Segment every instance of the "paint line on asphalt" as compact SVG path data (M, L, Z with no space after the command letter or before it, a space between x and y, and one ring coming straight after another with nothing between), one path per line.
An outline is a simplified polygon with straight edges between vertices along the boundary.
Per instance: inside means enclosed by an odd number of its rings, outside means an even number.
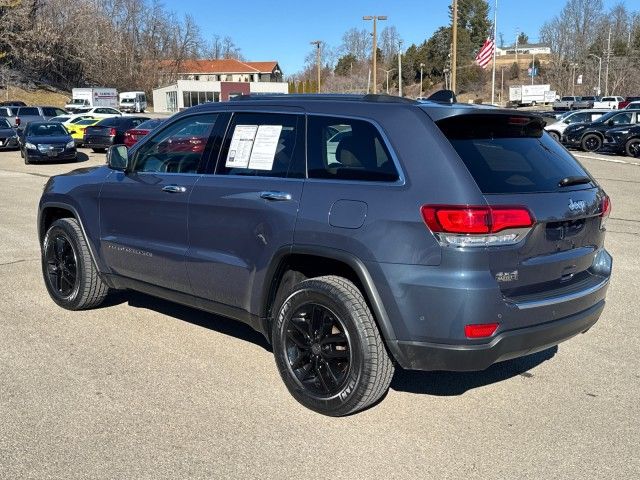
M574 156L580 158L586 159L597 160L614 163L626 164L636 166L640 166L640 162L630 162L623 160L611 158L602 157L589 155L586 155L574 153Z

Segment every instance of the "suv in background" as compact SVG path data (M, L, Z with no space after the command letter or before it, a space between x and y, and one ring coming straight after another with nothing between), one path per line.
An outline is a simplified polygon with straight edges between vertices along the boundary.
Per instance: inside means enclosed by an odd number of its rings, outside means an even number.
M556 141L560 141L563 133L568 126L575 123L589 123L595 121L609 111L607 110L596 110L591 109L572 112L568 112L563 115L555 122L548 124L544 127L548 134L553 137Z
M640 110L625 109L610 111L596 120L590 123L575 123L567 127L562 135L561 140L562 144L568 147L577 148L590 152L595 152L601 149L605 140L605 132L610 129L619 127L632 126L640 123Z
M134 289L229 317L251 325L271 342L279 374L292 395L305 406L327 415L346 415L371 406L387 392L396 366L422 370L482 370L497 362L544 350L592 327L603 310L613 260L604 248L605 225L610 211L609 198L587 171L543 130L544 120L534 114L463 104L416 102L389 96L291 95L260 97L196 106L176 114L129 149L122 145L109 147L106 165L50 178L39 203L38 226L44 284L54 302L73 311L100 306L110 290Z
M43 106L29 106L25 107L18 107L16 112L15 121L15 126L22 130L27 123L34 121L46 121L57 116L66 114L66 111L57 107Z
M18 108L17 106L0 106L0 117L6 118L6 119L14 129L16 127L16 123L15 119Z

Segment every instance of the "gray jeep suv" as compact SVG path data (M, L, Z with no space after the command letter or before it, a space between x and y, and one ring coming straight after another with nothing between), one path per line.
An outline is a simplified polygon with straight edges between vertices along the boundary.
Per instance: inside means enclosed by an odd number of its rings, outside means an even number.
M533 114L458 104L420 103L383 96L292 95L203 104L179 113L127 151L125 146L110 147L105 166L83 169L49 179L40 202L38 223L44 281L53 301L71 310L98 307L110 290L132 289L233 318L251 325L271 342L278 370L291 394L305 406L327 415L346 415L371 406L387 392L396 364L406 369L471 371L485 369L494 363L546 349L588 329L597 321L604 307L612 261L603 244L610 202L603 190L571 154L544 132L544 122Z

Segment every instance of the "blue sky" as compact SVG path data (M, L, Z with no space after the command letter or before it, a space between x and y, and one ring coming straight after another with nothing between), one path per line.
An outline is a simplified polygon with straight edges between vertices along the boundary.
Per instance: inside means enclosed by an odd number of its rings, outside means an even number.
M362 15L387 15L389 19L379 24L382 29L386 25L395 25L404 41L405 48L412 43L419 43L428 38L439 27L448 23L448 6L451 0L323 0L319 1L297 0L240 0L233 2L203 2L199 0L164 0L169 9L179 13L191 13L199 24L205 37L209 38L216 34L232 37L249 61L278 60L286 76L302 69L305 57L312 48L309 41L321 39L333 47L340 45L343 32L353 27L371 28L371 22L362 21ZM531 42L537 41L540 27L544 22L557 14L566 3L562 0L498 0L498 32L503 32L506 45L514 42L517 28L527 33ZM604 0L605 8L610 7L619 0ZM626 2L628 7L634 8L636 0Z

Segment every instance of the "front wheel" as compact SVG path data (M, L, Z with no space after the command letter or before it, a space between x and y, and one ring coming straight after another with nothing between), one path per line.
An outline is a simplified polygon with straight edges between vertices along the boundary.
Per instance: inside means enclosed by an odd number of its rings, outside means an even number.
M584 151L591 152L595 152L601 148L602 144L602 139L598 135L594 134L588 134L584 136L581 142L581 146Z
M640 157L640 138L632 138L626 142L625 148L625 152L627 156L634 157Z
M560 140L560 136L557 132L553 131L548 131L548 133L554 140L559 142Z
M278 370L286 386L295 399L308 408L328 416L344 416L369 407L381 398L388 390L394 371L394 367L387 353L374 319L364 298L356 286L347 279L336 276L323 276L302 281L295 286L280 308L272 328L273 349Z
M45 235L42 246L42 271L46 287L51 298L60 306L69 310L77 310L93 308L101 304L108 293L108 287L101 279L93 262L87 243L77 220L72 218L63 218L54 222Z

